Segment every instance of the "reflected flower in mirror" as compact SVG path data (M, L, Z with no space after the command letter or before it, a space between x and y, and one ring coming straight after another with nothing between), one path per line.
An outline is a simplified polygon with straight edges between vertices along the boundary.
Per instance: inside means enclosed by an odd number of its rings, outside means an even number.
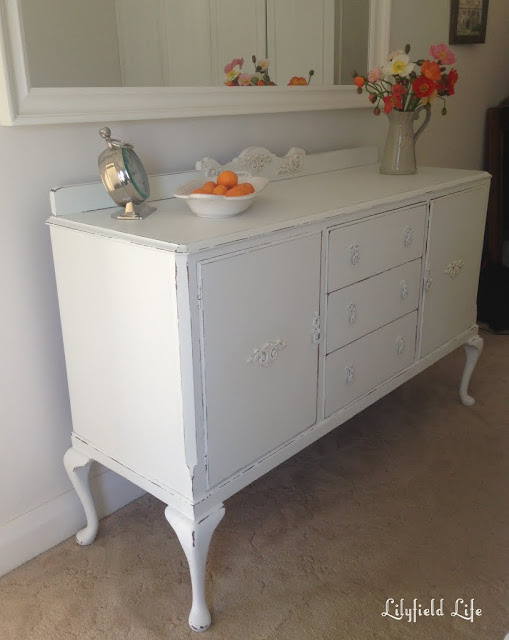
M276 83L271 80L269 74L269 68L270 62L268 59L258 60L254 54L252 60L254 67L254 72L251 73L243 71L244 59L242 58L234 59L224 67L224 71L225 75L224 84L228 86L276 86ZM311 78L314 74L314 70L310 70L307 81L304 77L293 76L287 86L307 85L311 82Z

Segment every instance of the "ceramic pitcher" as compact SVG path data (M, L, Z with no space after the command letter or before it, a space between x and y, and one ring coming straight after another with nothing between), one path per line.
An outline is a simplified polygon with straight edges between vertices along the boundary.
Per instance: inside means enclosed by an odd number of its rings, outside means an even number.
M430 107L421 105L414 111L398 111L394 109L387 114L389 120L389 124L380 172L384 174L403 175L416 173L417 169L416 165L415 146L417 139L429 122L431 115ZM426 112L424 121L414 134L414 122L419 116L422 109Z

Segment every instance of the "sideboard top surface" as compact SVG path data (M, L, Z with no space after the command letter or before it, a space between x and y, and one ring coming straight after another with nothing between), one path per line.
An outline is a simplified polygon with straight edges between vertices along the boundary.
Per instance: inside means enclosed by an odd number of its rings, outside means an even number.
M488 178L489 174L481 171L423 167L415 175L393 176L379 174L378 165L363 166L297 177L270 183L247 211L231 218L215 220L200 218L191 213L184 201L172 198L152 202L158 209L145 219L138 221L122 221L111 217L114 208L49 217L48 224L71 228L183 253L214 247L307 223L378 207L397 205L404 200L426 197L431 191L451 189Z

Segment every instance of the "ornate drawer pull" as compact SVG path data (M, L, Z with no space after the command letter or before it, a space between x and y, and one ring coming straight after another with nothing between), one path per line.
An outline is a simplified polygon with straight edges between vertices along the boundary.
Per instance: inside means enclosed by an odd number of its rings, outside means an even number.
M452 262L448 265L444 271L444 273L453 279L457 277L464 266L464 262L460 259L461 260L456 260Z
M256 349L252 355L247 361L250 364L257 364L261 366L266 367L274 363L278 356L281 350L286 349L287 344L281 340L279 340L272 342L268 342L259 349Z
M405 349L405 341L403 337L398 337L396 341L397 350L397 354L400 355L402 355Z
M351 264L355 266L359 261L360 257L359 252L359 246L358 244L354 244L350 246L350 256Z
M400 284L400 296L402 300L405 300L408 296L409 292L408 289L408 285L407 281L403 280Z
M349 324L353 324L356 322L357 318L357 309L356 305L352 303L348 306L347 310L348 314L348 320Z
M425 293L427 293L431 290L433 281L431 277L430 269L427 269L425 273L424 288Z
M349 365L345 368L346 380L346 384L351 385L354 381L354 369L353 365Z
M407 226L405 229L404 242L404 246L407 247L411 245L413 240L413 231L411 226Z
M312 344L317 344L320 342L321 334L321 324L320 317L318 312L316 312L313 317L312 328Z

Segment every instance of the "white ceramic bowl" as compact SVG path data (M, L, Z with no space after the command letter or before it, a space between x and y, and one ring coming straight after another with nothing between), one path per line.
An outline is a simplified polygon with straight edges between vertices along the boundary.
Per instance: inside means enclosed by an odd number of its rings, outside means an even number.
M244 211L252 204L254 200L269 182L266 178L239 174L239 183L250 182L255 189L254 193L245 196L231 197L203 194L192 194L193 189L200 188L207 180L213 180L213 178L205 178L201 180L195 180L180 187L174 192L174 196L185 200L192 212L201 217L208 218L225 218L234 216Z

